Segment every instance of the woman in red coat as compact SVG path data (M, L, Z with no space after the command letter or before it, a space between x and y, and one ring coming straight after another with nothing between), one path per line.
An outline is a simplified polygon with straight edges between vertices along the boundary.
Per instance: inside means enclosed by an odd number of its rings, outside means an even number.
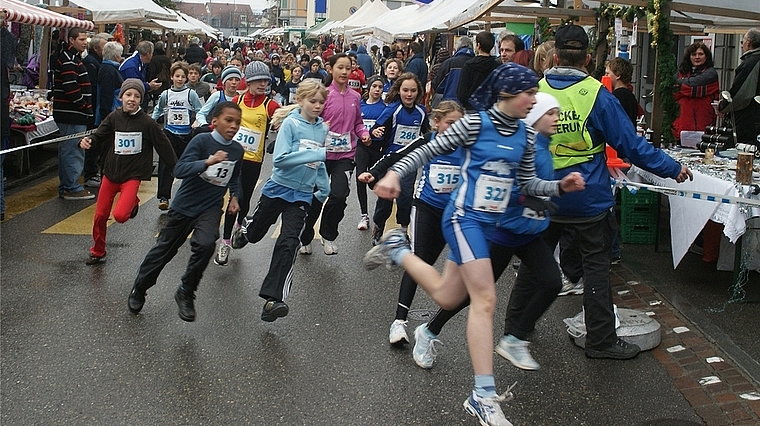
M702 42L695 42L686 48L683 58L680 64L676 78L681 90L675 93L675 98L680 106L680 115L673 124L674 137L680 140L680 131L704 131L705 127L714 123L715 115L711 102L717 98L719 91L718 75L713 66L712 53Z

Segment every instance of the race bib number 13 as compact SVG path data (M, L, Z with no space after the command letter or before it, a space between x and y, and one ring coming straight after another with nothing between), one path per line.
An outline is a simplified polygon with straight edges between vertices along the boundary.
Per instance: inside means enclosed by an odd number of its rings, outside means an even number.
M204 180L214 185L222 187L226 187L231 179L236 161L221 161L208 167L200 176Z

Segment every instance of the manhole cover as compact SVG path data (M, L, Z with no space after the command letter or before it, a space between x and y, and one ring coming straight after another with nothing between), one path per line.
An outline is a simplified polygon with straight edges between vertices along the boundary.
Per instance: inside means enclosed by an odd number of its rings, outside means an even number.
M421 321L426 322L430 320L437 311L429 310L410 310L408 313L408 320Z

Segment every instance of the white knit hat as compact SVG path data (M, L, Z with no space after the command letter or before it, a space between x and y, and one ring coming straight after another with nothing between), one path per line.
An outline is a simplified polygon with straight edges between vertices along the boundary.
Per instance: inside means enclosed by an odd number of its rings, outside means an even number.
M550 110L554 108L561 109L558 100L553 96L549 94L541 92L537 92L536 95L536 103L526 117L521 120L527 125L532 126L545 114Z

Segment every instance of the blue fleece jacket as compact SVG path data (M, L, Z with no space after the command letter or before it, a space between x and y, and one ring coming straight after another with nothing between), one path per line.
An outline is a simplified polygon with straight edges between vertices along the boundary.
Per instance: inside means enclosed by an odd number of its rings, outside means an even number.
M326 151L324 145L329 128L319 116L315 123L311 123L302 116L300 108L295 108L283 121L278 133L273 154L273 172L265 187L273 183L303 194L290 194L279 197L293 201L304 198L311 201L312 194L319 202L324 202L330 191L329 179L324 162L326 157ZM276 193L283 194L283 192L273 188L272 194ZM313 192L316 186L318 192Z

